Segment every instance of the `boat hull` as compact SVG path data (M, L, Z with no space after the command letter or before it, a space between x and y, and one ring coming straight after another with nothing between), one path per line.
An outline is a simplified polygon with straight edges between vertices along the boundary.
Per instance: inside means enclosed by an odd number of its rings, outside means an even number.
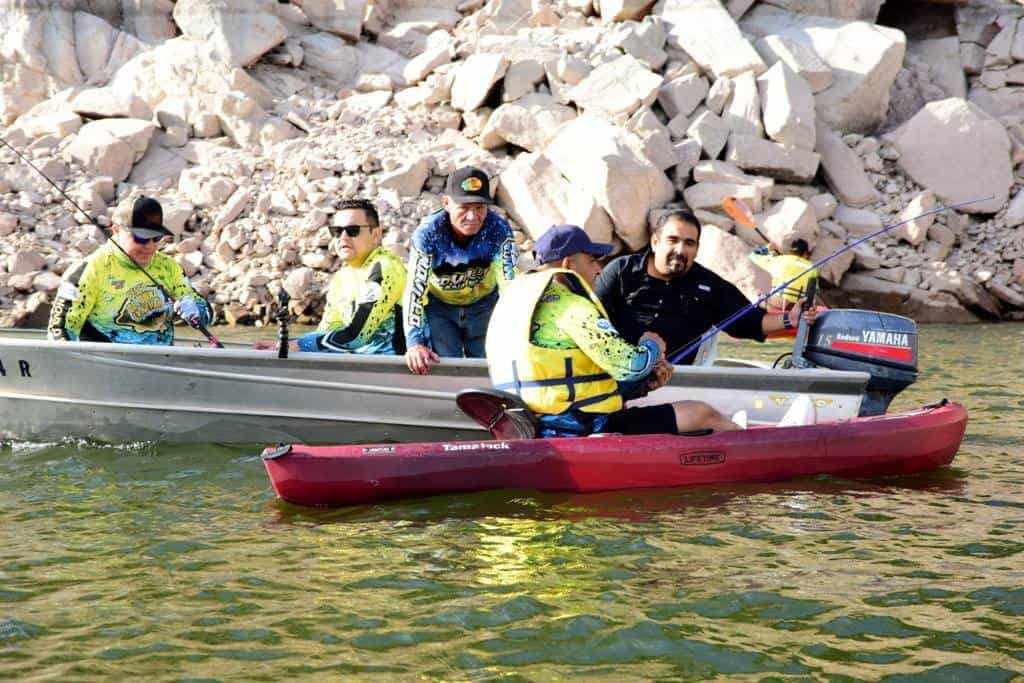
M278 497L305 506L335 506L370 503L397 498L505 488L579 492L717 484L733 482L767 482L824 474L852 478L913 474L950 464L961 444L967 420L966 410L958 404L950 403L905 413L786 428L763 427L699 437L661 435L433 443L324 447L292 446L276 458L272 448L264 452L264 463Z
M0 336L0 440L53 441L71 437L111 443L143 441L248 443L286 442L325 443L372 441L482 438L485 432L456 408L455 395L463 389L490 385L484 359L445 359L427 376L412 375L401 357L311 353L296 353L279 360L274 353L238 348L151 347L115 344L51 342L25 335ZM813 396L824 419L857 415L868 375L827 370L773 370L755 367L679 367L668 386L650 395L647 400L666 402L682 398L708 401L727 414L743 408L754 422L778 420L794 397L804 392Z

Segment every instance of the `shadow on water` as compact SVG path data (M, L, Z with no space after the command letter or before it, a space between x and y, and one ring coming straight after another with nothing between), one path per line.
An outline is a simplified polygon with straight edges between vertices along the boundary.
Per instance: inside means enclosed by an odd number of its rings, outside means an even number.
M911 492L957 496L963 495L968 481L968 473L954 467L924 474L863 480L847 480L824 476L784 482L598 492L594 493L559 493L509 489L398 500L369 505L332 508L314 508L299 506L280 500L272 500L266 508L275 516L270 524L306 526L393 521L420 523L483 518L507 518L540 521L578 521L590 518L619 519L632 522L654 522L662 515L689 510L713 510L767 496L784 501L808 496L852 498Z

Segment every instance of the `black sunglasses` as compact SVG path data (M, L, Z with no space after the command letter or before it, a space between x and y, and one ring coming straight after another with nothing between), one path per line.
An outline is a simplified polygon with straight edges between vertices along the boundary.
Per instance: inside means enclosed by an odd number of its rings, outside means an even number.
M133 233L132 234L133 239L136 244L144 245L154 241L158 243L164 240L166 236L158 236L149 238L140 236Z
M349 237L354 238L358 236L363 228L369 228L371 229L377 226L368 225L364 225L352 224L354 225L336 226L332 225L328 227L331 236L336 238L341 237L343 233L348 235Z

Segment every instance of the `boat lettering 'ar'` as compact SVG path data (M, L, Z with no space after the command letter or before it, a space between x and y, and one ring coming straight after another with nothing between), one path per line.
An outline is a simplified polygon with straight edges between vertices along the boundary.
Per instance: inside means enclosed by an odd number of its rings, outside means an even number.
M18 360L18 366L21 377L26 377L31 378L31 372L29 362L24 360ZM7 377L7 371L3 363L2 359L0 359L0 377Z

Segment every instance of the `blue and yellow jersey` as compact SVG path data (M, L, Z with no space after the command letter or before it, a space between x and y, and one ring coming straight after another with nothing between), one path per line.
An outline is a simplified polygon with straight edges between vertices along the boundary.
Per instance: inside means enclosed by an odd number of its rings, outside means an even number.
M432 214L417 228L412 237L408 263L408 280L403 302L405 331L408 346L427 343L425 308L428 296L455 306L466 306L477 302L514 279L517 274L518 251L508 222L489 209L480 231L464 246L459 245L452 239L451 226L447 212L442 210Z
M401 331L401 299L406 285L406 271L403 262L385 248L379 246L357 267L345 265L334 275L328 290L326 307L317 331L298 338L297 342L301 351L340 352L363 354L391 354L404 353L404 336Z
M812 262L806 259L792 254L778 255L771 255L764 253L755 252L750 254L750 259L756 265L769 273L771 277L773 290L794 278L798 278L788 285L781 291L781 295L787 303L796 303L806 290L809 279L817 277L817 271L813 269L801 276L804 271L813 266Z
M169 302L147 275L109 241L84 260L65 273L52 309L48 333L50 339L68 341L94 341L154 345L172 345L174 340L174 317ZM168 256L157 253L145 271L175 299L187 296L195 298L200 307L200 324L207 325L212 318L210 307L192 286L178 263Z

